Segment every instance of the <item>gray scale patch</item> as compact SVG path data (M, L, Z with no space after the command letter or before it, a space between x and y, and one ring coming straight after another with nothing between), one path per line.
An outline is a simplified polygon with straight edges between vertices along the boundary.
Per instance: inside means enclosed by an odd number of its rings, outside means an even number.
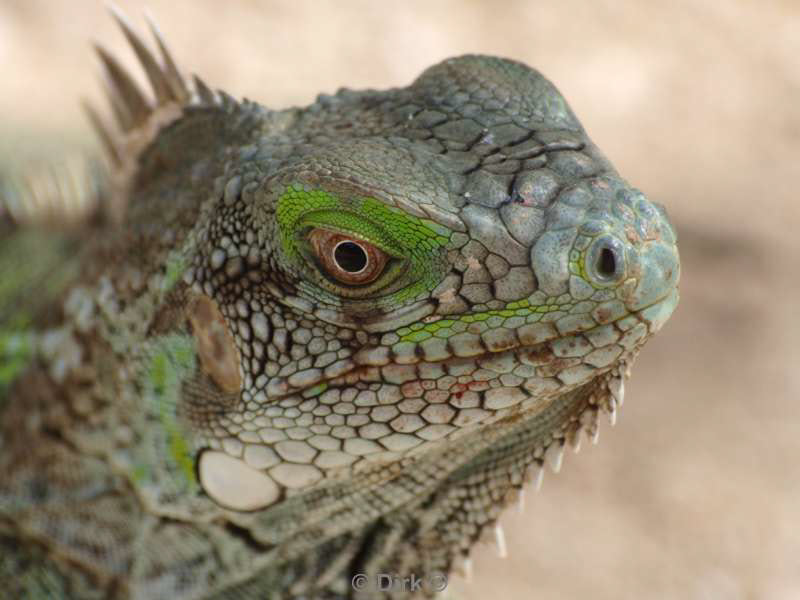
M520 403L527 398L527 394L517 387L501 387L489 390L484 395L484 400L483 404L485 409L490 410L498 410L508 408Z
M396 417L399 413L398 408L392 405L385 405L383 406L379 406L372 409L370 415L373 421L380 422L387 422Z
M323 475L316 467L309 465L305 465L282 463L272 468L269 473L277 482L289 488L294 488L298 489L306 487L315 483L321 479Z
M305 440L313 434L306 428L311 425L313 421L313 416L309 414L302 416L296 420L296 427L289 428L286 431L288 437L293 440Z
M381 385L377 393L377 399L378 403L383 405L396 403L402 400L402 395L399 387L394 385Z
M395 433L381 439L381 444L389 450L401 452L409 450L422 443L422 440L412 435L401 433Z
M390 425L395 431L403 433L412 433L424 427L426 423L421 417L416 414L402 414L390 421Z
M323 469L328 470L336 468L341 468L349 466L357 459L355 455L339 451L321 451L314 462L315 465Z
M437 389L442 390L447 390L451 388L457 381L455 377L448 375L443 375L437 379L436 384Z
M620 335L619 331L615 328L613 324L610 324L592 329L584 333L584 335L594 347L599 348L607 346L614 343L619 339Z
M480 335L483 343L488 350L495 352L500 352L518 344L518 339L515 331L511 329L507 329L503 327L497 327L484 332ZM495 360L512 360L511 355L507 354L502 357L496 357ZM479 364L483 365L487 359L479 359Z
M394 362L401 365L406 364L414 364L420 361L416 354L416 350L417 344L413 342L400 342L393 347Z
M524 265L528 263L528 252L526 248L513 239L501 221L497 219L497 212L492 209L475 204L468 204L462 211L462 216L473 238L481 240L490 252L503 256L510 264L519 265Z
M255 445L248 444L244 449L243 458L250 467L257 469L265 469L273 466L278 463L280 459L274 451L270 447L259 444Z
M455 410L446 404L437 404L428 406L422 411L421 416L428 422L434 424L441 424L448 423L452 420L456 413Z
M334 413L326 416L324 419L325 424L329 425L333 427L337 427L345 424L345 416L338 414Z
M320 451L330 451L339 450L342 444L341 440L332 437L328 435L314 435L307 440L308 444Z
M465 375L470 375L474 372L476 368L473 362L467 361L462 362L454 362L447 365L447 370L449 374L457 377Z
M491 416L491 412L478 408L469 408L460 411L454 420L453 425L460 427L465 427L479 423Z
M336 353L331 352L327 352L318 356L312 365L317 368L324 368L330 365L338 359Z
M638 324L623 334L618 343L629 350L637 344L648 334L647 327L644 323L638 323Z
M321 337L313 337L308 343L308 352L311 354L317 355L321 354L326 351L327 347L327 343L325 339Z
M493 254L489 254L485 261L486 267L494 280L498 279L504 276L509 270L509 265L507 261L500 256Z
M455 214L437 206L429 205L422 205L422 209L426 212L427 217L439 224L444 226L453 231L465 231L466 228L462 220Z
M613 300L599 305L592 311L591 315L598 324L606 324L615 321L628 314L627 308L625 306L620 300ZM637 322L634 317L632 324ZM620 322L617 322L617 326L620 327Z
M465 332L454 335L449 338L449 345L454 356L466 358L483 354L486 350L480 337L471 333ZM456 375L451 369L450 373Z
M391 364L381 368L381 373L384 380L388 383L397 384L401 384L416 378L416 370L414 365L397 365Z
M549 377L558 376L562 370L581 365L583 361L579 358L561 358L555 362L550 361L537 367L537 377Z
M554 326L550 323L534 323L523 326L517 330L517 335L521 343L526 346L534 346L558 337L558 332Z
M497 378L499 374L493 370L485 369L479 369L474 372L472 376L474 381L483 382L488 382Z
M596 302L586 301L580 301L571 307L569 313L574 314L588 313L596 307Z
M449 246L454 249L461 248L471 240L470 236L464 233L460 232L454 232L450 237L450 242Z
M512 373L504 373L499 378L500 384L503 386L512 387L519 386L523 383L524 379Z
M613 364L622 353L624 349L620 346L615 344L596 349L584 357L584 362L587 364L599 368Z
M509 200L507 183L504 177L488 175L485 171L480 170L472 173L468 176L463 192L465 197L469 198L470 203L474 203L489 208L495 209Z
M493 279L486 268L474 258L470 258L468 261L468 265L466 270L463 275L463 281L465 284L478 283L490 283Z
M250 313L248 304L244 300L240 299L235 303L237 313L240 318L245 319L249 316Z
M540 397L550 393L556 392L562 387L562 383L555 378L543 377L538 377L540 378L529 379L521 386L530 393L532 397Z
M491 127L491 134L492 142L498 146L506 146L517 143L525 139L530 133L528 129L520 127L511 123Z
M571 296L578 300L584 300L593 297L595 290L592 286L583 279L575 275L571 275L569 279L569 291Z
M419 398L410 398L405 400L404 400L397 405L397 409L404 413L411 414L417 414L421 412L426 405L424 401Z
M447 340L442 338L434 337L435 338L430 338L420 343L424 358L428 361L440 361L451 357Z
M443 438L454 431L455 429L454 425L444 424L433 424L425 427L414 434L425 440L431 441Z
M596 326L596 323L592 316L588 314L571 314L559 318L556 322L556 326L562 335L587 330Z
M553 205L547 213L546 221L548 229L556 230L573 228L577 230L577 227L581 225L584 219L585 209L582 207L571 206L561 201L561 196L559 196L559 200Z
M215 270L220 268L224 263L227 258L225 251L217 247L211 254L210 261L210 266ZM208 294L207 295L211 296L214 294Z
M593 346L582 336L569 336L571 337L557 339L551 342L550 346L554 354L559 357L580 357L585 355L593 350Z
M522 203L512 202L502 206L500 210L500 216L508 231L515 240L524 246L530 246L534 241L544 230L545 222L545 215L542 209L537 206L528 206Z
M470 144L477 140L483 133L483 127L471 119L461 119L459 120L452 120L435 127L433 130L434 135L441 140L447 140L465 144Z
M508 301L521 300L536 290L536 282L532 271L527 267L512 267L504 277L496 280L494 286L496 295L499 300Z
M584 381L586 381L594 375L595 369L589 365L582 364L566 368L560 371L557 376L564 384L569 385L578 384Z
M559 177L549 169L543 168L535 170L520 174L515 180L514 193L514 197L524 206L541 208L542 209L548 207L556 197L560 188Z
M334 413L341 415L351 415L356 413L356 406L348 402L347 403L343 402L343 403L336 404L333 408Z
M422 379L427 379L438 380L445 376L444 368L441 364L435 363L421 363L418 367L419 377Z
M356 437L356 433L353 427L346 426L342 425L338 425L333 428L331 432L331 436L345 440L351 439Z
M358 430L360 438L371 440L379 439L391 433L391 429L384 423L371 423L363 426Z
M573 229L556 231L546 231L539 238L531 250L531 261L539 283L539 288L547 295L556 296L566 293L568 288L568 282L570 274L568 268L568 254L576 235Z
M460 409L468 409L480 406L481 398L477 392L469 391L464 392L459 392L450 398L449 403L453 406Z
M346 417L346 425L356 428L360 427L369 423L370 420L367 414L356 414Z
M359 391L354 400L354 405L361 407L367 407L374 406L378 404L378 397L375 391L371 390L362 390L364 391Z
M467 301L473 304L478 304L485 303L491 300L492 298L491 290L487 284L466 284L461 288L460 293Z
M530 365L524 364L520 364L515 366L512 372L519 377L525 379L535 377L536 373L535 367Z

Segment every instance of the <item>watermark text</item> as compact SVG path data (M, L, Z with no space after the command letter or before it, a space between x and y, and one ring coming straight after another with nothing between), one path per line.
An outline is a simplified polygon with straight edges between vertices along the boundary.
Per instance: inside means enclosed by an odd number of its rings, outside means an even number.
M359 591L404 592L419 592L423 591L440 592L446 588L448 583L446 574L437 572L424 575L409 574L405 575L382 573L371 575L361 573L355 574L351 580L351 585L354 590Z

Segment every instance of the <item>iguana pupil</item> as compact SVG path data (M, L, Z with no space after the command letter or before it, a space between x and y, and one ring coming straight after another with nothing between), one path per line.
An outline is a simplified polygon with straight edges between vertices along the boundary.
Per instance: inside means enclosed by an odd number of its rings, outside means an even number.
M345 241L337 244L334 253L334 259L339 267L349 273L355 274L361 272L367 267L368 259L366 252L359 244L351 241Z
M351 289L362 289L368 284L374 281L383 273L388 257L381 249L365 241L353 239L352 234L334 231L326 228L315 228L308 235L307 239L314 256L312 261L331 279L337 284L343 284Z

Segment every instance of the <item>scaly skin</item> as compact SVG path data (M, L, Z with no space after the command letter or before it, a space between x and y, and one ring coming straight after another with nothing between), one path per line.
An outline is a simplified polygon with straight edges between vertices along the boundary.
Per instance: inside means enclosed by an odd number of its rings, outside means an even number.
M0 585L14 598L403 598L411 591L352 587L352 578L362 573L372 585L381 573L430 578L419 593L433 595L437 573L449 573L527 481L538 478L545 461L557 469L565 444L578 445L582 430L595 437L599 410L615 414L628 368L644 342L661 327L676 306L679 266L675 235L662 208L625 183L586 135L559 92L538 72L510 60L475 55L451 59L428 69L408 88L323 95L310 107L274 111L209 90L200 80L188 87L163 53L161 67L122 21L154 87L155 103L144 98L106 55L119 134L103 130L113 167L103 199L107 218L87 235L51 237L46 254L25 251L36 232L4 230L0 256L3 274L24 255L26 282L59 281L45 289L18 282L0 289ZM20 303L20 290L47 289L28 304Z

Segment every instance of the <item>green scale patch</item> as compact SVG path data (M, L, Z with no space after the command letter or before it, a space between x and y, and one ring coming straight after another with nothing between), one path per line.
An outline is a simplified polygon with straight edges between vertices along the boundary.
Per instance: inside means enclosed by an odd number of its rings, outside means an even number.
M150 484L163 485L158 474L153 472L152 465L159 465L168 472L173 483L184 492L198 490L194 469L193 453L190 442L186 439L177 414L182 382L191 376L195 370L196 358L193 341L189 336L168 335L157 339L147 353L148 358L141 377L141 384L144 391L143 397L149 418L155 418L161 427L150 426L146 430L150 435L143 445L144 456L140 456L134 467L134 480L139 484Z
M355 291L347 290L349 297L372 299L379 305L395 306L427 294L437 285L446 268L444 253L450 242L451 231L433 221L412 216L370 197L341 198L322 190L290 185L278 201L277 216L283 253L291 263L315 275L314 279L329 302L338 304L343 288L321 274L310 258L310 249L306 240L308 232L315 228L321 228L352 236L370 243L385 252L390 258L384 271L375 281Z
M400 341L415 342L421 342L432 337L446 338L466 330L469 325L479 323L481 331L499 327L516 328L526 324L538 322L544 314L556 311L567 311L572 308L572 304L556 304L556 298L547 298L543 304L532 304L529 300L525 299L508 303L504 308L485 311L468 313L455 317L438 320L430 323L419 322L402 328L397 331Z
M5 398L5 394L9 387L28 365L33 357L33 334L24 328L25 320L19 317L18 323L8 323L8 329L0 330L0 406Z
M187 265L184 251L172 251L168 256L165 266L164 278L162 282L161 289L162 294L168 293L182 277L186 269Z
M586 250L581 251L573 248L570 253L568 266L570 273L579 277L591 284L592 283L587 274L585 264ZM595 284L593 287L597 287Z

